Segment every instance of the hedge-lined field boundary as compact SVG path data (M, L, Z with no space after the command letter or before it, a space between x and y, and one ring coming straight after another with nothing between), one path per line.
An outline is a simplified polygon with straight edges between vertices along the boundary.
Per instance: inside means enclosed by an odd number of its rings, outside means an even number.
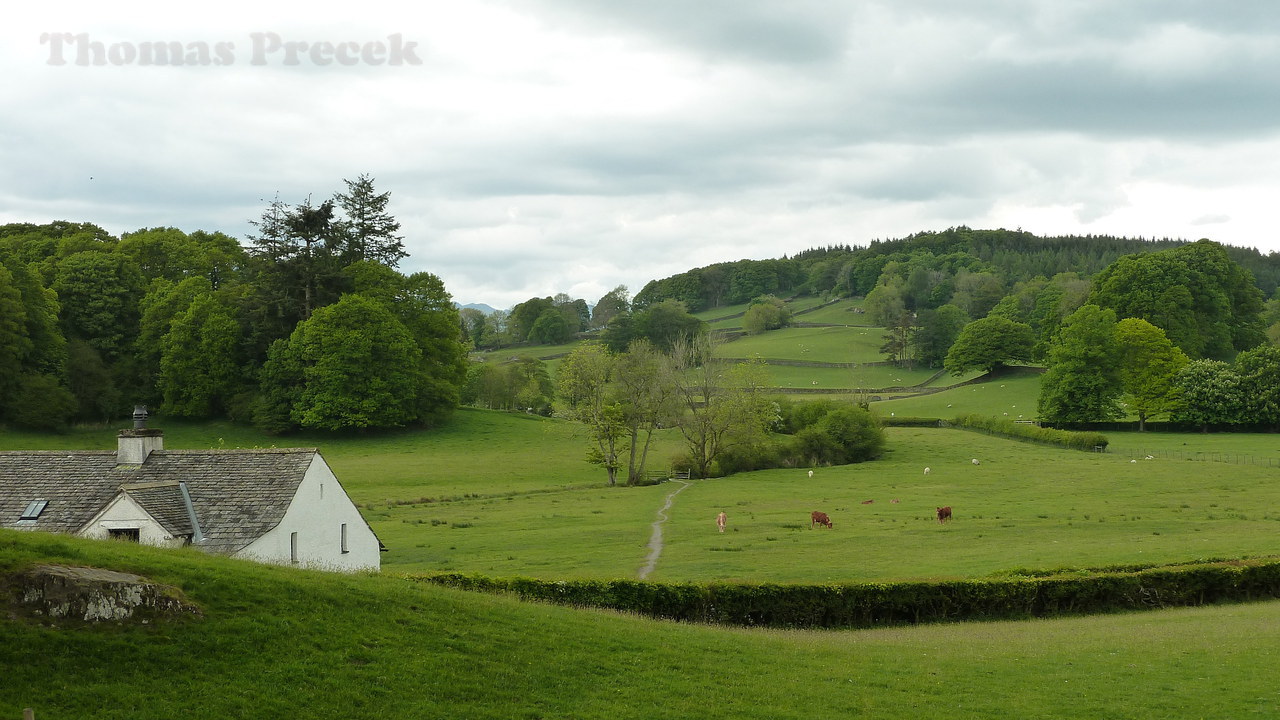
M1021 439L1086 451L1104 451L1109 442L1106 436L1098 432L1080 431L1073 431L1042 427L1029 423L1021 423L1005 418L966 413L951 420L953 426L968 429L972 429L1012 438Z
M864 628L938 622L1007 620L1175 607L1280 598L1280 561L1271 559L1168 566L1124 572L1056 572L1003 578L915 582L827 584L665 583L619 579L550 581L527 578L496 578L460 573L409 575L408 579L467 590L518 595L522 599L582 607L605 608L669 620L775 628Z

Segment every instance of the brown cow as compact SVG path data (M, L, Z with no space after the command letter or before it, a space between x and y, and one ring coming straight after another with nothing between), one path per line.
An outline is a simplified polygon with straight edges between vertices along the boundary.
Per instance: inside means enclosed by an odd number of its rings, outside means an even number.
M815 524L824 525L829 529L833 528L832 522L826 513L819 511L812 511L811 516L811 528L815 526Z
M869 499L861 502L861 504L871 504L875 501L873 499Z
M937 507L937 518L940 523L943 523L951 519L952 515L952 510L950 506Z

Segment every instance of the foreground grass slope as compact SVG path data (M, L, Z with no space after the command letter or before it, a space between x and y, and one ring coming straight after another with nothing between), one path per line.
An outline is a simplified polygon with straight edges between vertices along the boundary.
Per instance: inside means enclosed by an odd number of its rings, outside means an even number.
M112 719L264 717L421 718L809 718L817 706L828 717L897 718L945 713L948 718L1136 718L1269 716L1280 702L1272 677L1280 667L1280 602L1042 621L837 632L769 632L681 625L605 613L537 605L419 585L388 576L344 576L260 566L187 552L5 531L0 533L0 576L36 561L118 568L177 585L205 610L203 619L158 624L44 627L0 616L0 717L20 717L22 707L35 707L39 718L86 717Z

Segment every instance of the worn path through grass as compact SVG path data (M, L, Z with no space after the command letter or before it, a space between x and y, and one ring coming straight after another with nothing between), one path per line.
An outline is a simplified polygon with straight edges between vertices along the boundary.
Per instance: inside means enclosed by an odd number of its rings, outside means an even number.
M672 480L682 486L668 493L661 508L657 513L657 518L652 524L651 538L648 545L649 553L644 564L638 572L638 579L643 580L655 569L663 548L663 532L662 527L668 520L668 512L671 508L677 495L689 487L691 483L680 480Z

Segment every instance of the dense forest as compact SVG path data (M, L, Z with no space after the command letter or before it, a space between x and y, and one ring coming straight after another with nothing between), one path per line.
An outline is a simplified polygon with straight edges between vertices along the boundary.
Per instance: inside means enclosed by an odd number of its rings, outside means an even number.
M762 295L834 294L844 296L865 296L881 284L886 267L899 274L919 273L911 282L912 287L930 292L930 297L919 298L926 304L942 305L964 275L989 275L1006 291L1018 284L1071 272L1088 279L1125 255L1153 252L1189 244L1181 240L1153 240L1100 236L1038 237L1027 232L1002 230L974 230L963 226L939 232L924 232L897 239L872 241L865 247L839 246L807 250L788 258L718 263L649 282L633 300L637 309L667 299L681 300L692 313L720 306L744 303ZM1262 254L1253 249L1225 247L1229 257L1252 274L1254 283L1266 297L1272 297L1280 283L1280 253Z
M405 254L397 223L385 210L390 193L376 193L371 178L361 176L325 202L290 206L276 199L267 207L246 244L222 234L164 228L143 229L115 238L96 225L65 222L0 225L0 421L17 426L54 429L72 422L100 422L120 417L138 402L170 415L195 418L225 417L280 432L302 427L335 430L434 424L455 409L467 365L456 308L439 278L429 273L403 274L394 269Z

